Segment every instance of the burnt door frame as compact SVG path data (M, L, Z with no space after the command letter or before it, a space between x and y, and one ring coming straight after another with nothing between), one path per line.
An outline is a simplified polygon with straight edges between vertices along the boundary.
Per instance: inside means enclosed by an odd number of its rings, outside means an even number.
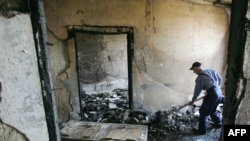
M113 35L126 34L127 36L127 56L128 74L128 89L129 105L129 109L131 110L135 109L133 107L133 87L132 68L132 62L134 54L134 46L133 48L134 42L134 32L132 27L111 27L93 26L88 26L84 25L86 26L76 26L72 27L68 30L69 36L74 38L75 40L75 33L81 33L97 35ZM83 120L84 116L82 112L83 109L82 108L81 96L80 94L81 92L79 80L79 76L78 60L78 56L76 52L76 66L77 74L78 88L79 100L81 113L81 117ZM75 48L77 51L77 47L76 44L77 44L75 41Z

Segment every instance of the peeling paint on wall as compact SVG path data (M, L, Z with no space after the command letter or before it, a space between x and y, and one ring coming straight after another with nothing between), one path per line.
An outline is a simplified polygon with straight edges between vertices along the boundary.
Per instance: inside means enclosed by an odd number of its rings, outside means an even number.
M26 135L22 133L15 128L1 121L0 126L0 139L3 141L29 141L29 140L26 136Z

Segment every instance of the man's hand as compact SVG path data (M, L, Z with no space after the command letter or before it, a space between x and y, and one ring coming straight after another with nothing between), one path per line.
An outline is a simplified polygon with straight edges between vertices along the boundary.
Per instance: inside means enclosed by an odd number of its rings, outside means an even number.
M194 101L191 101L187 104L189 105L193 105L194 103Z

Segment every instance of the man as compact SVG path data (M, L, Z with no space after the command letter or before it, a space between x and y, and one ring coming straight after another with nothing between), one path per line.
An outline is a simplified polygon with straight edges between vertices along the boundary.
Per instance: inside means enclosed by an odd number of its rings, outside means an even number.
M195 133L200 134L206 134L206 130L208 125L208 116L210 116L213 122L213 126L217 128L219 128L222 126L222 122L220 117L216 109L217 109L218 104L221 102L222 98L222 94L220 88L220 87L222 80L219 74L217 74L214 70L206 69L202 69L201 67L201 63L199 62L194 62L189 70L193 70L194 73L198 75L195 81L195 85L194 92L192 99L193 100L189 102L189 105L193 105L194 102L200 94L202 90L206 90L206 94L203 100L203 102L199 111L200 115L199 120L199 124L198 129L194 129Z

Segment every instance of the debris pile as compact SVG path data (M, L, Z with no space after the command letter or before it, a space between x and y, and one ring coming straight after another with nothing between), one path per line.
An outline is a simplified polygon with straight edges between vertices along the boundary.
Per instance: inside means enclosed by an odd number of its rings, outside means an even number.
M171 111L173 110L169 110L167 111L159 111L155 113L155 117L148 125L148 138L155 141L160 140L167 139L167 138L171 139L181 135L181 131L182 132L190 131L193 127L194 128L197 122L198 122L198 118L193 115L195 114L187 112L186 113L182 113L178 111L174 112Z
M154 118L149 122L148 127L148 132L149 130L148 136L149 140L155 141L162 140L177 140L182 139L184 135L191 132L191 136L192 134L192 129L197 127L198 126L199 116L199 106L193 106L192 110L188 110L185 112L175 111L176 107L172 107L172 109L164 111L157 111L155 114ZM222 117L223 105L224 104L220 104L217 109L217 110L221 117ZM210 117L209 116L208 121L208 122L212 124ZM219 131L217 131L215 136L219 136Z
M90 94L86 94L84 91L81 95L82 111L83 115L82 119L85 121L98 122L117 123L122 123L126 112L129 108L128 91L123 89L115 89L110 93Z
M176 111L177 107L172 107L165 111L158 111L152 116L143 111L130 111L129 108L128 91L121 89L115 89L111 93L91 94L91 95L84 93L81 95L82 109L83 117L83 121L97 122L108 123L116 123L135 124L148 125L148 136L149 140L161 140L166 138L171 139L170 137L181 136L181 133L191 131L192 128L197 127L199 114L198 115L199 106L193 106L192 110L188 110L185 112L181 112L177 110ZM219 112L222 116L223 103L217 107Z

